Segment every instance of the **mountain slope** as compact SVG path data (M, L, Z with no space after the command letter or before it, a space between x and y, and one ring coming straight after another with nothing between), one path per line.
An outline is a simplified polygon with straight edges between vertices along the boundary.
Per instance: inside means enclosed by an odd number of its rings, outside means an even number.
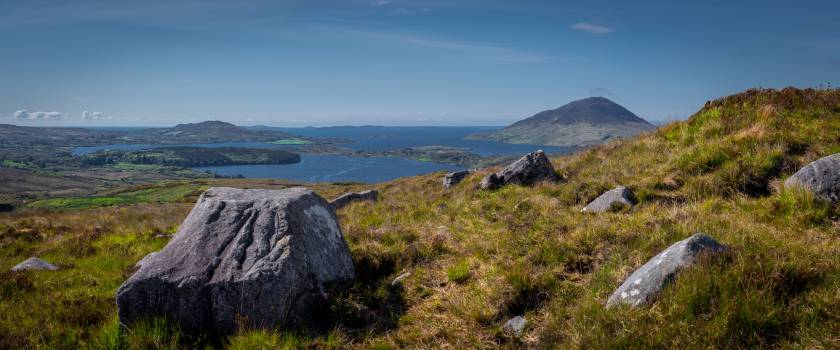
M512 143L541 144L559 146L587 146L605 142L612 139L630 137L647 130L651 130L655 127L623 107L603 97L593 97L575 101L556 109L541 112L533 116L519 121L503 129L487 134L472 135L472 139L484 139Z
M476 190L481 177L497 169L481 169L450 190L443 190L440 174L404 178L381 184L313 184L313 188L329 200L346 191L379 188L381 201L351 204L337 212L359 276L355 282L330 289L324 329L311 332L243 330L216 343L235 349L260 348L454 348L645 349L840 348L840 227L840 206L820 201L806 193L781 187L781 181L808 162L840 151L840 90L752 90L707 103L687 121L676 122L632 139L619 140L551 160L564 181L531 187L509 186L493 192ZM159 321L124 332L115 318L114 291L130 274L131 267L147 253L160 249L168 239L156 233L173 233L202 189L211 186L276 188L288 185L276 180L199 180L129 190L158 198L170 191L189 194L189 199L159 204L153 202L128 207L57 211L24 211L0 217L0 269L6 270L34 253L65 268L56 272L0 277L0 347L74 348L87 343L95 348L148 347L205 347L177 331L175 327ZM733 250L721 260L703 260L680 275L649 308L604 308L607 298L633 270L673 243L701 230ZM636 193L640 203L630 211L595 215L580 212L587 203L615 185L626 185ZM500 330L504 323L517 315L528 320L521 338ZM391 281L409 271L399 284Z

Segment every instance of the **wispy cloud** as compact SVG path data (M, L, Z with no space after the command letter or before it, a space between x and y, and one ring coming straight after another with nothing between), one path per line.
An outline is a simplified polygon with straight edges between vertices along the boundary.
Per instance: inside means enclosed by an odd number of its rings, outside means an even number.
M390 4L392 2L389 0L375 0L377 1L373 1L372 4L374 6L386 6Z
M95 112L83 111L82 114L82 120L97 121L110 120L114 119L112 117L101 112Z
M18 120L58 120L62 119L63 115L62 113L53 111L53 112L38 111L34 112L30 112L26 110L19 110L14 113L14 118Z
M447 39L434 38L418 34L410 34L361 30L331 25L318 25L313 27L315 31L325 35L329 35L344 38L353 38L383 44L406 46L433 49L455 53L478 59L506 63L536 63L552 61L552 57L544 54L526 51L510 47L465 42Z
M570 28L574 30L580 31L592 34L606 34L614 32L615 28L603 25L587 22L580 22L573 24Z
M423 7L425 8L415 9L399 8L388 12L388 14L393 15L408 15L425 14L431 12L431 9L427 7Z

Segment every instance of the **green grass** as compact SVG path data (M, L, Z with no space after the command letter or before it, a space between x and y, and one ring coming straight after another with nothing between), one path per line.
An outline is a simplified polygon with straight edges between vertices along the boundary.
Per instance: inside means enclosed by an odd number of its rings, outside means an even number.
M273 141L272 141L268 143L279 145L300 145L311 144L312 142L308 140L297 138L288 138L290 139L285 139Z
M194 200L197 196L205 187L198 185L172 182L155 185L150 188L138 189L140 190L130 189L106 195L86 197L54 198L35 201L26 206L30 208L49 209L78 209L96 207L137 204L140 203L155 203L186 202Z
M178 201L68 210L33 209L0 216L0 269L5 270L33 254L62 266L62 271L0 275L0 348L151 348L184 347L357 349L418 348L757 348L840 349L840 255L839 206L826 203L799 189L781 186L782 181L805 163L840 150L840 91L751 91L709 103L688 121L674 123L631 140L618 141L552 160L564 182L530 187L511 186L492 192L475 189L481 177L496 169L480 170L449 191L440 186L441 173L401 179L376 185L313 185L328 200L347 190L379 188L380 202L351 204L337 212L357 270L357 281L328 289L331 316L324 330L242 330L225 339L182 334L175 325L151 322L125 331L115 324L114 290L130 275L137 260L167 243L156 232L173 233L192 205ZM633 271L664 248L701 230L732 249L720 259L702 261L679 276L651 306L639 309L603 307L609 295ZM640 204L629 210L595 215L579 212L589 201L619 184L634 189ZM209 180L152 186L147 197L185 186L285 187L287 183L267 180ZM520 339L499 330L506 319L523 314L529 323ZM132 187L99 196L114 197L150 190ZM405 272L412 272L398 287L391 286L392 279Z

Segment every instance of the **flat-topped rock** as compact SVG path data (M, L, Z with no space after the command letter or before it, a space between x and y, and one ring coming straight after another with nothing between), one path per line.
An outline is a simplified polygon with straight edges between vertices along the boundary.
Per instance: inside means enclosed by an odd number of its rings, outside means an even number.
M330 203L335 209L339 209L353 202L362 201L378 201L378 190L366 190L368 191L354 192L346 193L337 198L330 202Z
M643 306L651 303L666 285L675 280L681 270L695 264L701 254L717 254L728 249L710 237L698 232L685 240L677 242L655 256L631 274L609 298L607 302L608 307L620 304L625 304L635 307Z
M46 261L35 257L31 257L11 268L11 271L20 272L24 271L37 270L58 270L58 267Z
M138 263L139 269L116 291L120 323L129 327L135 321L143 318L161 316L177 321L187 331L199 330L210 332L231 333L239 326L258 328L275 328L294 327L310 319L316 306L323 303L323 288L326 283L354 278L354 268L348 248L332 207L322 198L307 188L298 187L281 190L248 190L229 188L212 188L204 192L175 235L161 251L149 255Z
M555 181L560 180L548 158L542 150L539 150L528 154L504 168L499 172L491 174L482 179L480 186L483 189L497 189L510 184L516 184L525 186L534 184L541 181Z
M785 187L801 187L813 192L816 197L833 202L840 202L840 153L818 159L802 168L785 181Z
M448 189L458 184L472 172L471 170L464 170L460 171L452 172L446 174L444 177L443 182L445 188Z
M622 208L632 208L637 202L635 195L629 188L623 186L619 186L602 194L582 209L583 212L589 212L598 213L612 211Z

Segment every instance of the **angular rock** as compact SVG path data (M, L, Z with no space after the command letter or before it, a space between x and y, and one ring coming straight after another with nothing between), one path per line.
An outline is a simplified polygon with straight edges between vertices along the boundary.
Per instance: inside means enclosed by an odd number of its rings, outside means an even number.
M785 187L791 187L800 186L814 193L816 197L824 199L834 203L840 202L840 153L818 159L802 168L785 181Z
M339 209L347 205L352 202L361 201L378 201L378 190L369 190L366 191L346 193L337 198L330 202L330 203L335 209Z
M609 298L607 302L608 307L620 304L625 304L635 307L643 306L651 303L664 287L675 279L682 269L695 264L701 254L717 254L728 249L710 237L700 233L696 233L687 239L677 242L655 256L631 274Z
M539 150L528 154L507 166L499 172L491 174L482 179L480 186L483 189L497 189L506 185L515 184L526 186L542 181L556 181L559 179L551 163L548 158L542 150Z
M460 171L447 173L444 177L443 182L445 188L448 189L454 186L462 181L467 176L473 171L470 170L464 170Z
M611 211L620 207L628 207L632 208L637 202L635 195L629 188L623 186L619 186L602 194L581 210L584 212L591 212L598 213Z
M58 267L46 261L39 258L34 257L30 257L24 261L14 266L11 270L16 272L34 270L57 270Z
M299 187L280 190L248 190L229 188L211 188L204 192L175 235L163 249L144 258L139 264L139 269L117 290L118 318L125 327L144 317L162 316L176 321L187 331L205 331L229 334L239 325L256 328L284 328L311 320L313 309L323 301L323 284L354 278L354 268L349 251L331 205L309 189Z
M510 319L502 326L502 330L513 334L519 337L527 324L527 320L521 316L517 316Z

